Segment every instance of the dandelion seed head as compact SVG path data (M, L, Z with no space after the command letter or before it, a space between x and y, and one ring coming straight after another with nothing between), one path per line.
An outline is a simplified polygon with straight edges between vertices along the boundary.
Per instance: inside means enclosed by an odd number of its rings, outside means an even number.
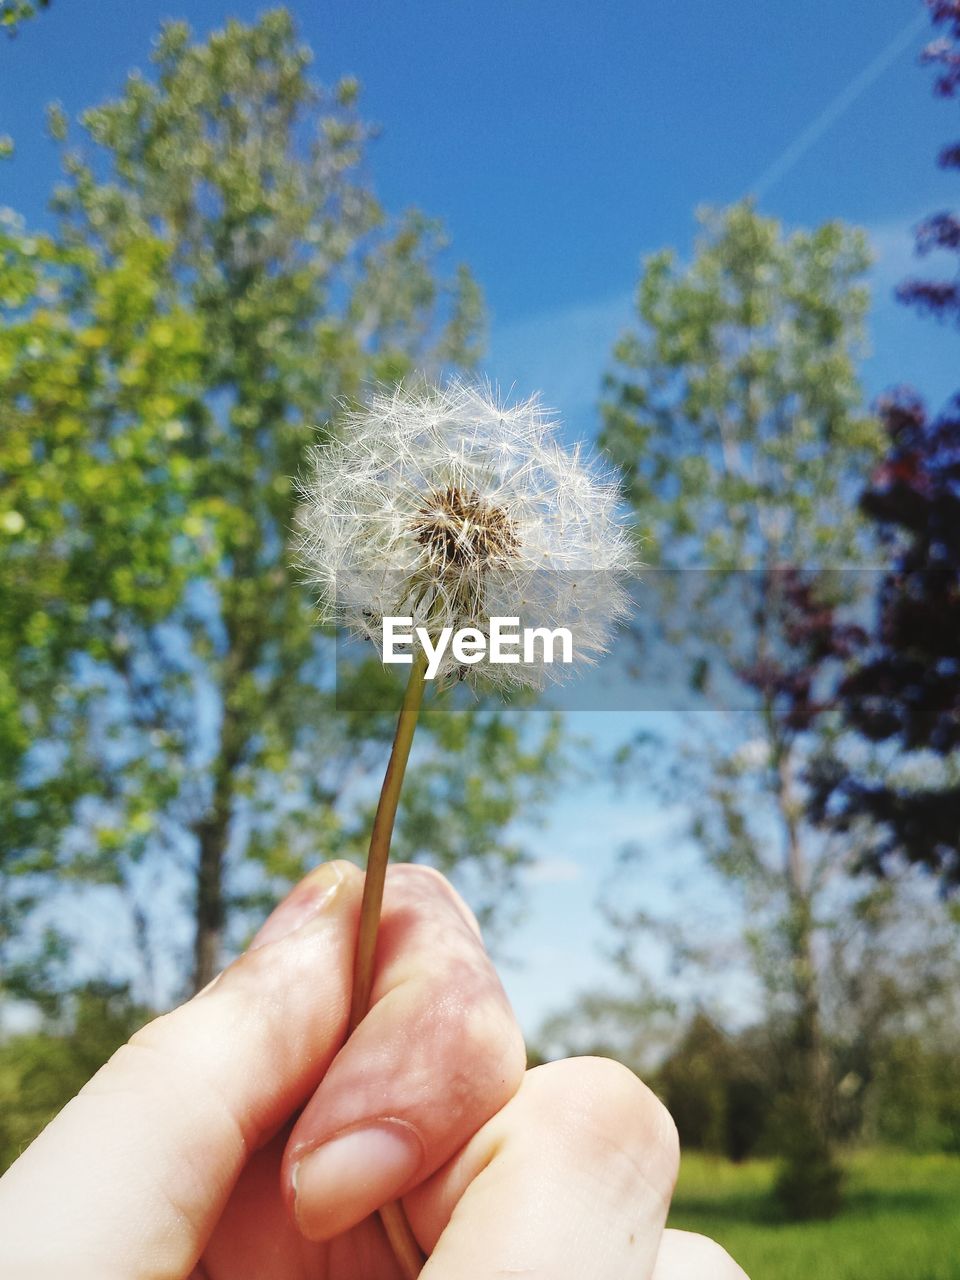
M323 617L381 645L383 617L409 617L435 635L444 627L488 629L490 617L518 617L520 629L566 627L572 632L575 662L592 662L608 648L616 626L629 612L624 579L636 565L632 541L619 516L619 490L615 478L579 449L564 451L556 437L556 421L536 397L509 406L481 387L454 381L442 387L419 384L373 395L365 407L344 416L337 439L312 451L307 472L300 480L298 560L307 582L318 590ZM449 649L438 677L485 684L541 686L570 674L569 665L536 661L460 668Z

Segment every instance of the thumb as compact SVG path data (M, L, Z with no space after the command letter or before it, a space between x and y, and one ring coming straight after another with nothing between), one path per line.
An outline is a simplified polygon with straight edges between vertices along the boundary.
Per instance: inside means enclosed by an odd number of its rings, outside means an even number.
M76 1278L186 1276L192 1271L250 1154L270 1138L311 1095L338 1050L346 1032L353 958L363 876L348 864L332 862L307 877L273 915L250 950L195 999L146 1026L112 1058L0 1180L0 1237L9 1274L23 1277L68 1274Z

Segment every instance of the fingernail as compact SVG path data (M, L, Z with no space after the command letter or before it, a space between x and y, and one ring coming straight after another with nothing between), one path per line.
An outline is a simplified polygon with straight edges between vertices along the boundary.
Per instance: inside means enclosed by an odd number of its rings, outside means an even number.
M413 1130L398 1122L385 1121L377 1124L348 1132L327 1142L298 1162L292 1173L297 1219L305 1234L316 1236L331 1222L360 1209L368 1213L391 1200L414 1175L423 1158L423 1147Z
M336 863L326 863L309 873L291 893L273 912L255 936L249 949L254 950L282 939L300 927L326 907L336 895L345 877Z

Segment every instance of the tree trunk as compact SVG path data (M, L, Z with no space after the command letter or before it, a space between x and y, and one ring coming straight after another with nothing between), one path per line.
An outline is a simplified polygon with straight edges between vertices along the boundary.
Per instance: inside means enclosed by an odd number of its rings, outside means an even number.
M214 763L214 792L210 810L194 829L198 844L196 876L194 962L192 987L195 993L203 989L219 973L226 917L225 864L233 807L235 771L242 755L240 726L229 708L230 694L226 694L220 738L220 751Z
M227 832L223 824L212 817L197 828L199 846L196 880L194 959L192 986L194 994L203 989L219 971L225 913L223 882L224 858Z
M823 1049L819 996L813 945L814 921L813 891L800 835L798 814L793 786L790 745L783 745L778 758L779 800L787 837L786 861L792 981L796 1003L792 1060L788 1066L787 1090L781 1115L781 1153L784 1159L776 1185L777 1196L791 1220L828 1218L838 1211L842 1196L842 1173L833 1156L827 1095L827 1075Z
M806 1096L810 1114L825 1135L827 1128L824 1063L818 985L813 947L814 914L809 874L800 836L793 785L791 752L788 746L781 753L778 765L779 799L786 832L786 872L789 906L789 934L791 954L792 982L796 1003L795 1041L797 1086Z

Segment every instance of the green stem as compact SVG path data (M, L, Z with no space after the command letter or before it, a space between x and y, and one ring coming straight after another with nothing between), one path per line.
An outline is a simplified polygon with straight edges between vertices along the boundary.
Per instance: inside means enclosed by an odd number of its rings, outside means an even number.
M415 655L374 820L369 848L357 946L348 1034L352 1033L368 1011L373 981L375 950L391 841L400 794L410 750L423 697L427 659L421 648Z
M426 657L422 649L415 654L371 833L358 936L348 1034L354 1031L369 1009L373 980L376 945L390 846L401 789L424 692ZM399 1201L381 1207L380 1216L391 1246L405 1280L417 1280L424 1263L424 1258Z

